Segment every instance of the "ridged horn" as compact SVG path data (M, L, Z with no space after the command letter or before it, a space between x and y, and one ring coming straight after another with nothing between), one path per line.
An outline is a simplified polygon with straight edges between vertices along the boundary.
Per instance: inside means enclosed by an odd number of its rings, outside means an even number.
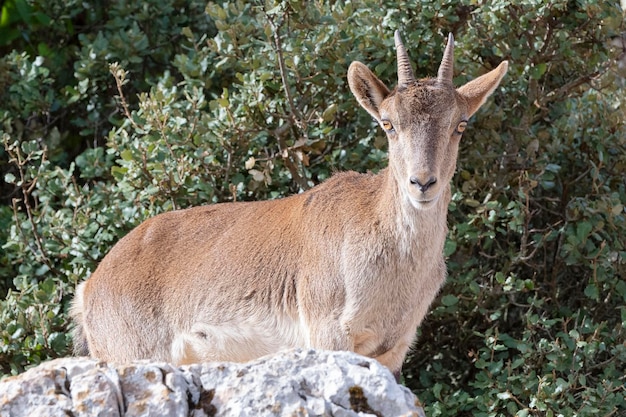
M415 81L415 77L413 73L408 55L406 50L402 42L399 31L397 29L394 34L395 45L397 53L397 64L398 82L398 86L405 86Z
M452 34L453 33L449 33L448 40L440 66L438 71L438 75L437 80L442 83L452 83L453 77L454 50L454 38Z

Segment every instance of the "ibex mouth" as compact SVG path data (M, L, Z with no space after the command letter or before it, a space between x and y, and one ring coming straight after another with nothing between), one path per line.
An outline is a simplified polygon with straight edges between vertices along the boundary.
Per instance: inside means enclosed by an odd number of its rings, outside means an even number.
M440 193L435 194L431 199L422 193L422 196L417 197L410 196L410 200L413 206L418 209L429 209L435 206L440 197Z

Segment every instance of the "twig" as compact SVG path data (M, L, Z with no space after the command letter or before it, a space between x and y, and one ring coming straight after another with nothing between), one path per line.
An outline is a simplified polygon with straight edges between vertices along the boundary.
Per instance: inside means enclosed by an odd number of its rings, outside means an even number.
M128 72L119 66L119 63L116 62L109 65L109 72L113 75L115 79L120 101L122 108L127 119L128 119L135 129L140 130L140 128L133 119L123 93L122 86L128 81L126 77L127 77Z
M19 232L22 237L25 244L37 258L47 265L50 270L59 275L60 271L56 269L48 256L43 244L43 239L38 231L37 224L34 217L32 208L30 204L29 197L31 193L35 188L37 183L37 177L33 178L30 182L27 180L24 168L30 157L24 159L18 144L13 148L5 144L5 148L10 157L10 161L16 164L20 178L20 187L23 197L22 202L26 212L28 220L31 225L35 244L37 248L38 252L33 249L25 235L23 229L19 226L20 222L17 221L18 211L18 203L19 199L14 198L12 202L14 215ZM44 148L41 160L41 164L45 163L46 149Z

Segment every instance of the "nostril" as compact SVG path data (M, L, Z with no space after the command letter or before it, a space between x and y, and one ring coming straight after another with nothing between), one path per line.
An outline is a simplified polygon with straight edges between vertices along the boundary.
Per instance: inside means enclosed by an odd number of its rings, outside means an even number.
M432 176L428 177L428 179L424 180L420 180L418 177L414 175L410 177L410 183L413 185L417 185L421 192L426 192L431 186L437 182L437 181L436 177Z

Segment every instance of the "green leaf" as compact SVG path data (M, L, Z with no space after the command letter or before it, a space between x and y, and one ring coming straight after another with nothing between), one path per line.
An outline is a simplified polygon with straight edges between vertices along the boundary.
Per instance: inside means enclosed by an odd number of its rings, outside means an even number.
M457 249L457 245L456 241L448 239L445 243L444 248L444 256L448 257L452 255L456 250Z
M505 400L511 398L511 393L507 391L508 392L503 392L497 393L497 398Z
M40 42L37 46L37 50L40 56L47 57L53 54L52 53L52 52L46 43L42 42Z
M33 14L38 23L44 26L47 26L51 24L52 20L52 19L46 14L42 12L38 11Z
M584 293L587 297L592 299L594 300L598 300L599 298L599 291L596 285L594 284L591 284L587 285L584 291Z
M432 387L433 394L435 397L436 398L441 398L441 392L443 388L443 386L441 383L437 383Z
M20 17L21 17L22 21L28 24L32 23L31 15L32 17L32 9L30 5L24 0L14 0L15 5Z
M111 167L111 173L116 180L120 181L124 180L124 177L128 170L127 168L118 166L115 166Z
M530 74L533 79L540 79L544 74L546 72L547 66L545 63L541 63L531 68Z
M40 276L42 276L49 272L50 269L48 265L44 264L41 264L35 271L35 275Z
M4 181L9 184L14 184L16 180L16 178L14 174L10 173L6 173L4 177Z
M545 170L554 173L558 173L561 169L561 165L551 163L546 165Z
M132 150L128 149L126 149L120 153L120 157L125 161L129 161L133 160L133 154Z
M578 239L579 242L582 243L586 241L593 227L591 223L587 221L582 221L576 224L576 235Z
M459 301L458 297L448 294L449 295L444 295L441 300L441 301L443 305L448 307L451 306L456 305Z

